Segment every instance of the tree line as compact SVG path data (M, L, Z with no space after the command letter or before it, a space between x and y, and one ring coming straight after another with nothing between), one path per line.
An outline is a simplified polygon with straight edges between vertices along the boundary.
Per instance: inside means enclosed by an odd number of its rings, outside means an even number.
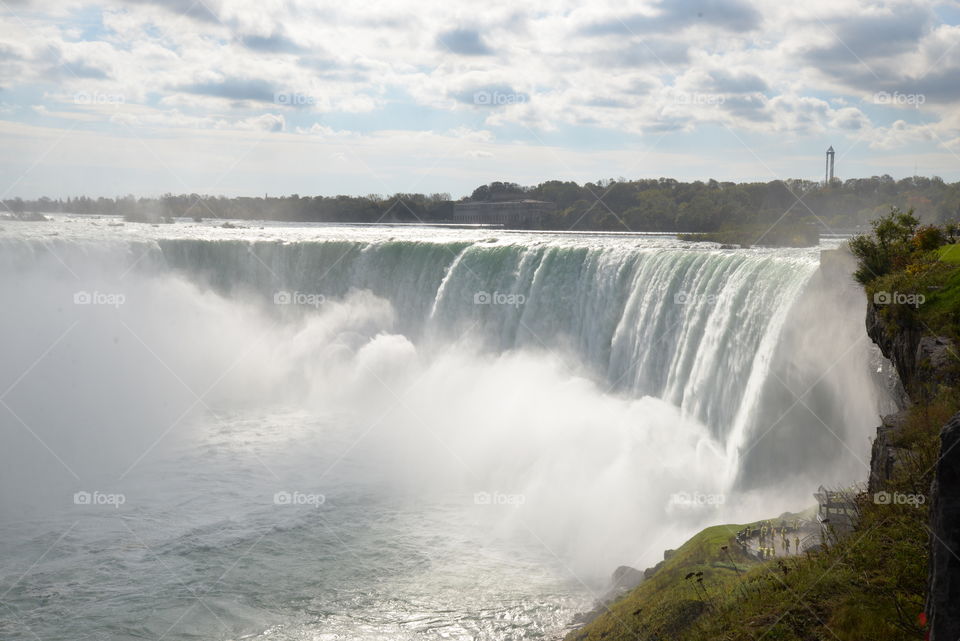
M619 178L584 183L554 180L527 187L509 182L495 182L478 187L466 200L494 200L537 199L554 203L557 211L545 219L540 228L557 230L706 232L779 222L822 224L829 229L848 229L865 225L893 207L912 211L925 222L942 223L960 218L960 183L947 183L938 177L913 177L896 180L887 175L835 181L828 184L804 180L741 183L709 181L683 182L668 178L630 180ZM167 194L157 198L126 196L111 198L72 197L65 199L42 198L35 200L10 199L0 202L8 215L20 216L29 212L119 215L131 220L160 221L178 218L255 220L260 219L300 222L363 223L390 222L451 222L455 203L448 194L399 193L394 195L330 196L229 197L194 194Z

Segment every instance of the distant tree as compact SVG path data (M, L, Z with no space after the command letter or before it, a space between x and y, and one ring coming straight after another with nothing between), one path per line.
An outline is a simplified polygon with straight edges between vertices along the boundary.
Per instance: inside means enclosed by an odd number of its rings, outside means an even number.
M858 259L858 267L853 276L860 282L864 284L893 270L915 247L912 242L920 221L913 215L913 211L903 212L894 206L888 214L872 222L873 235L860 235L850 240L850 249Z

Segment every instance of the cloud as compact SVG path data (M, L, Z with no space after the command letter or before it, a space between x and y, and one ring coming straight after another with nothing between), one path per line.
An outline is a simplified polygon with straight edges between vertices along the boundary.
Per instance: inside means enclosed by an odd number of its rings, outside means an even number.
M318 123L314 123L308 128L297 128L298 132L314 136L318 136L329 139L336 138L347 138L353 136L353 132L340 130L335 130L332 128Z
M638 43L621 43L614 47L601 49L591 55L592 62L598 66L623 68L628 67L638 68L652 66L658 66L665 69L668 73L672 73L674 66L681 65L689 61L689 45L685 42L656 38L658 39L646 39Z
M708 80L704 88L708 91L725 94L742 94L764 92L768 90L769 86L765 80L758 75L748 71L735 73L724 69L719 69L708 72Z
M493 52L483 41L480 35L476 30L470 29L455 29L439 34L437 38L437 46L456 54L471 56L482 56L491 55Z
M233 128L251 130L258 130L266 132L282 132L285 128L285 120L283 116L278 114L264 114L257 116L242 120L236 123Z
M506 84L486 84L472 87L453 92L449 95L461 103L483 108L493 108L525 103L530 100L530 96Z
M143 108L115 110L109 117L110 122L120 124L127 128L150 128L200 130L282 132L287 128L283 115L267 113L245 118L231 119L206 115L202 116L194 116L176 111L162 111ZM62 117L70 117L63 114L50 114Z
M280 33L276 33L269 36L251 35L245 35L240 37L240 42L249 49L260 52L269 53L298 53L304 50L302 47L288 37Z
M4 42L0 42L0 61L6 62L12 60L19 60L23 58L23 53L16 46L11 43Z
M702 27L734 32L745 32L758 28L761 18L760 13L750 4L741 0L659 0L652 12L617 15L593 22L581 28L580 33L591 36L608 35L628 36L680 31L695 27Z
M588 99L578 103L587 106L606 108L625 108L630 106L630 103L624 100L606 97L598 97L594 98Z
M845 130L856 131L869 126L869 119L858 109L850 107L840 109L834 114L830 121L831 126L836 128Z
M864 11L845 16L817 20L812 28L821 30L826 42L809 48L803 57L813 65L835 68L851 65L868 65L871 60L888 58L894 55L914 50L925 33L929 31L933 23L933 16L929 9L919 6L900 6L893 10L874 12Z
M316 71L325 72L344 68L343 64L334 58L323 55L314 54L309 56L303 56L297 59L297 64L305 68Z
M651 144L666 135L660 154L675 133L703 133L706 144L717 129L791 141L828 134L835 143L845 136L884 149L905 145L955 145L960 128L960 27L938 19L929 0L822 0L817 6L752 0L645 0L627 8L614 0L530 7L505 0L492 0L480 14L464 0L423 0L413 12L409 4L378 0L369 5L249 0L92 0L80 15L75 0L33 1L27 26L0 15L0 80L6 120L27 122L41 114L29 107L42 102L47 125L73 111L106 129L113 125L186 136L239 130L323 139L381 131L482 130L491 140L463 145L477 151L527 135L545 140L551 131L577 152L599 145ZM78 108L71 97L80 92L99 97L124 96L123 109ZM913 101L875 101L876 93L914 96ZM324 114L325 130L312 127L318 113ZM465 159L463 148L451 154Z
M136 5L150 5L162 8L177 16L184 16L207 23L218 23L220 19L214 9L219 4L214 0L124 0L127 4Z
M274 86L266 81L258 79L247 79L235 77L230 77L222 80L195 83L178 86L175 90L187 93L244 101L273 102L277 93Z
M917 80L906 79L901 83L896 83L901 93L911 93L918 96L922 95L924 100L934 103L952 104L960 100L960 68L955 67L951 68L942 68L928 74Z
M57 68L64 73L77 78L96 79L107 79L109 75L107 71L85 61L79 60L78 61L66 62L59 64Z
M749 95L737 96L724 97L721 106L722 110L738 119L743 119L755 123L764 123L773 121L773 117L767 109L768 102L762 97Z

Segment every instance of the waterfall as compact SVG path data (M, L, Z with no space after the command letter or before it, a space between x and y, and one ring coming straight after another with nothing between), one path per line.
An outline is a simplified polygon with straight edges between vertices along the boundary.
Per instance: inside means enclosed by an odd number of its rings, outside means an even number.
M458 528L477 534L477 544L541 565L544 554L600 586L616 565L651 566L667 548L709 524L745 522L808 506L815 487L864 479L871 429L892 398L876 379L885 366L864 334L864 296L849 277L850 265L827 274L820 268L820 249L728 249L647 236L337 227L214 228L189 224L123 226L79 218L0 230L0 295L3 299L0 426L6 438L0 456L0 517L47 524L54 541L75 517L65 506L78 490L122 494L129 499L114 517L133 514L167 523L155 544L193 551L193 527L228 545L234 526L248 547L267 529L287 544L340 546L310 511L278 511L271 498L281 491L326 495L322 515L346 542L405 505L403 527L391 528L387 551L398 561L423 545L408 539L427 521L430 540L448 544L452 568L471 555ZM301 569L318 576L332 568L342 580L366 590L348 560L338 566L327 557ZM110 538L114 520L77 510L104 520L86 535ZM140 591L136 573L124 578Z
M436 344L469 335L494 352L528 348L560 351L595 378L607 392L635 397L652 396L676 405L684 415L701 422L732 456L752 431L778 341L791 309L819 266L818 249L732 250L603 238L595 236L542 238L525 236L433 240L426 235L421 238L314 239L297 241L160 237L151 241L77 242L59 239L5 240L3 253L8 269L31 269L40 256L55 257L51 268L98 265L105 271L175 272L222 293L251 292L268 304L279 291L333 301L361 289L389 301L396 315L396 330L412 340Z

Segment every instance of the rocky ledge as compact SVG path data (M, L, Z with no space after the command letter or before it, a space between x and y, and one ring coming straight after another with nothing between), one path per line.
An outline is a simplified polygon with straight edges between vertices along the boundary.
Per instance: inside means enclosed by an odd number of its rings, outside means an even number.
M878 306L871 303L867 307L866 326L868 335L879 347L884 356L892 362L908 394L915 394L918 389L942 384L953 385L960 383L960 368L958 368L958 351L952 340L944 337L925 335L924 327L895 327L883 319Z

